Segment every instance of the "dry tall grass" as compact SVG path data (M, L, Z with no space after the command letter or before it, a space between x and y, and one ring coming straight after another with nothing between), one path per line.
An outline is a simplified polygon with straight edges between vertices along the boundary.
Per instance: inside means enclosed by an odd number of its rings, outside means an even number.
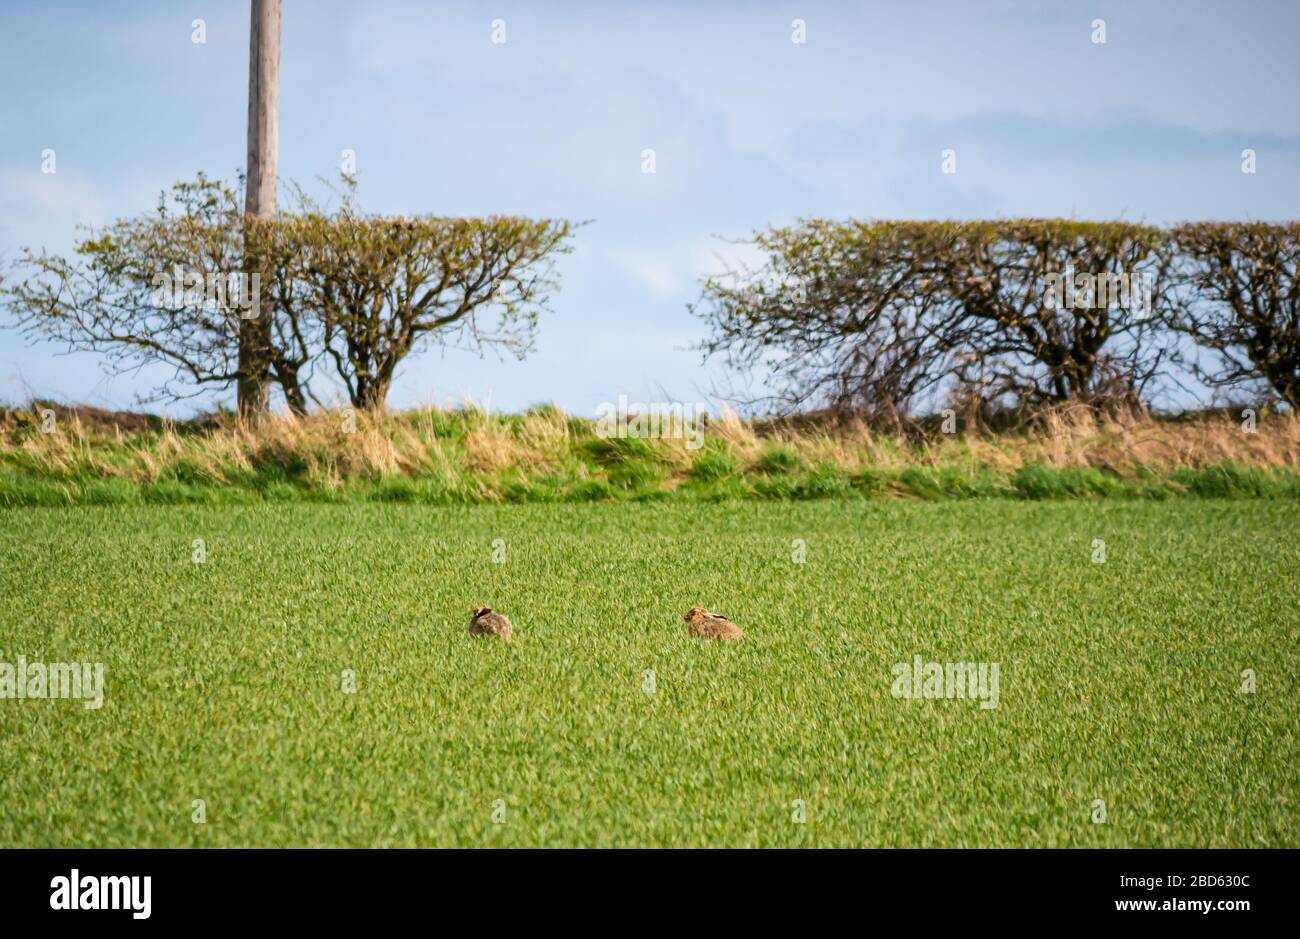
M0 411L0 466L11 474L64 479L122 480L148 485L171 481L194 485L233 485L272 468L298 484L333 493L352 482L408 478L478 488L485 499L501 491L500 481L561 477L576 481L604 478L610 465L592 454L590 445L597 442L595 424L547 406L519 415L492 415L477 407L436 408L381 414L324 411L304 418L276 417L254 426L226 418L184 423L75 408L54 408L53 433L41 432L42 406ZM727 412L707 424L704 450L688 449L686 437L646 440L634 457L657 466L659 483L668 490L689 479L703 453L725 453L739 473L755 472L775 449L787 451L792 466L831 466L847 474L920 468L1008 474L1034 464L1057 468L1097 468L1122 479L1230 464L1241 467L1300 471L1300 420L1286 414L1262 413L1251 433L1238 417L1222 414L1183 420L1100 418L1087 411L1046 416L1033 430L995 435L963 434L910 438L877 434L864 425L838 425L835 430L782 429L756 425Z
M1227 463L1260 468L1297 469L1300 465L1300 420L1285 414L1263 414L1250 432L1240 418L1220 413L1184 420L1176 420L1122 416L1100 417L1090 410L1083 409L1045 414L1032 429L1014 433L938 434L920 438L875 434L863 423L840 425L834 432L782 431L756 433L753 425L728 414L709 429L728 442L747 460L754 460L773 440L791 447L811 462L828 462L849 472L867 468L902 470L911 467L984 467L997 472L1012 472L1027 465L1039 464L1056 468L1097 468L1125 477L1144 470L1163 473L1182 468L1200 468Z

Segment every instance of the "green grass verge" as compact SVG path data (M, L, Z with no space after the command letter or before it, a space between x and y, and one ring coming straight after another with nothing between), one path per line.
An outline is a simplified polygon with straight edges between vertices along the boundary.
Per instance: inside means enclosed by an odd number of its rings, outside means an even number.
M981 493L986 481L936 475L914 480L941 502L877 502L850 498L790 503L427 506L419 482L391 483L380 504L72 508L0 512L0 661L101 661L108 691L99 711L72 701L0 700L0 846L279 845L1300 846L1297 708L1300 662L1294 579L1300 564L1300 508L1288 501L947 501ZM985 711L969 700L908 701L891 696L892 665L923 659L1000 663L999 707ZM743 642L725 646L688 641L680 613L697 602L727 612L747 630ZM517 630L511 646L468 639L468 609L482 602L509 613ZM872 492L873 480L820 481L808 493ZM1021 479L1029 500L1059 495L1053 476ZM737 478L705 475L691 482L702 500ZM96 499L135 503L136 490L103 486ZM1074 489L1106 488L1087 474L1067 479ZM1245 668L1257 672L1257 692L1240 692ZM207 824L192 823L194 799L206 801ZM343 670L355 670L357 692L342 692ZM206 563L191 563L196 538L206 542ZM1091 822L1097 799L1106 801L1107 822ZM1106 542L1106 563L1093 563L1096 538ZM794 800L803 800L807 823L793 823ZM258 501L280 498L273 480Z
M570 473L547 473L530 479L515 470L494 474L464 472L454 478L415 475L351 479L332 487L319 486L276 465L244 473L227 482L169 476L147 483L80 473L58 475L0 466L0 508L124 505L243 504L286 501L343 503L394 502L446 506L515 503L668 501L698 503L738 500L809 500L831 498L954 500L992 497L1026 499L1166 499L1171 498L1300 499L1300 474L1276 468L1241 467L1230 463L1129 479L1096 468L1058 468L1034 464L1008 474L985 468L944 468L870 469L851 474L826 461L790 470L745 466L721 449L702 451L685 481L669 485L667 471L651 457L592 455L593 465Z

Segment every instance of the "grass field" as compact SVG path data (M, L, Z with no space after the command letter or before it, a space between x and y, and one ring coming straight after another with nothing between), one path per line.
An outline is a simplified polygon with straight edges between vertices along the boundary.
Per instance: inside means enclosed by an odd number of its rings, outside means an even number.
M67 700L0 700L0 846L588 845L737 846L1300 846L1300 609L1300 506L1291 500L877 502L833 499L787 503L459 506L290 504L6 510L0 517L0 661L104 662L107 688L102 709ZM904 700L891 695L893 664L924 660L1000 663L999 706L987 710L968 700ZM747 632L734 646L689 641L680 614L697 603L729 613ZM464 628L472 605L488 604L512 616L513 644L468 639ZM1245 668L1258 674L1255 694L1240 691ZM342 691L343 670L355 670L356 693ZM1106 823L1093 823L1094 800L1105 800ZM205 800L206 824L192 822L196 799ZM207 560L193 564L193 540L202 538ZM794 539L805 541L806 561L793 562ZM1105 540L1105 563L1094 563L1095 539Z

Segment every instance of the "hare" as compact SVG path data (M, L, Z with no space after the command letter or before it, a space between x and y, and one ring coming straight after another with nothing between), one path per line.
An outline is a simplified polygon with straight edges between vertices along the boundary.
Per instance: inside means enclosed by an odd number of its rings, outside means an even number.
M683 616L688 625L688 632L691 637L730 640L739 640L743 634L738 626L722 615L697 606L692 608Z
M493 636L505 641L510 641L512 634L512 625L506 616L494 612L488 607L481 607L473 610L468 632L472 636Z

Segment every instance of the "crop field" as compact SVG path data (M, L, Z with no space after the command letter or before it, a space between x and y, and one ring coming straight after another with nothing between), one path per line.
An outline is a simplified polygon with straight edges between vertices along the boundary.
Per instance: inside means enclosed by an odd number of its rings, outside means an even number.
M287 503L10 509L0 515L0 662L103 663L102 707L72 699L0 699L0 846L1300 846L1300 603L1300 507L1294 500L988 500L942 502L845 500L714 504L633 502L476 506ZM899 664L977 663L995 693L981 697L902 696ZM690 640L681 614L696 604L727 613L746 633L737 644ZM511 644L466 636L470 609L481 604L509 614L516 631Z

